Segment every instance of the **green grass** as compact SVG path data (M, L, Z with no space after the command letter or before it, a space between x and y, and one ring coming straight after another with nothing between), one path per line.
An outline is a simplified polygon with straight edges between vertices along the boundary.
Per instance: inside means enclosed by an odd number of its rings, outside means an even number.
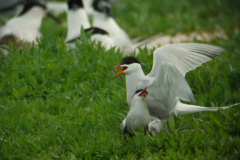
M94 47L86 39L74 50L66 50L63 42L66 34L66 28L62 28L47 18L43 21L41 30L43 35L38 48L30 46L26 49L18 50L10 47L11 54L6 58L1 56L0 60L0 159L45 159L89 159L197 159L240 159L240 127L239 106L223 111L198 113L169 119L168 124L169 130L160 133L158 137L136 133L137 136L124 138L120 132L120 124L127 114L129 109L126 102L125 80L123 75L112 81L111 79L117 71L108 72L109 69L119 64L122 58L121 53L114 53L114 49L106 52L98 45ZM159 32L166 34L173 34L179 32L188 33L195 30L200 31L213 31L217 25L227 31L229 37L228 41L220 39L208 43L223 47L226 51L220 56L187 74L186 78L195 95L197 105L206 106L223 106L240 102L240 50L239 46L240 40L240 33L233 33L233 26L239 30L239 14L236 10L237 6L224 1L184 1L172 2L155 0L150 3L144 0L135 3L122 0L113 10L120 24L132 38L143 34L152 35ZM148 56L147 51L143 50L137 58L142 62L144 72L149 73L152 63L152 55ZM198 15L194 21L186 15ZM65 20L67 14L63 13L59 17ZM172 19L166 19L170 13L172 13ZM215 3L217 7L210 7Z

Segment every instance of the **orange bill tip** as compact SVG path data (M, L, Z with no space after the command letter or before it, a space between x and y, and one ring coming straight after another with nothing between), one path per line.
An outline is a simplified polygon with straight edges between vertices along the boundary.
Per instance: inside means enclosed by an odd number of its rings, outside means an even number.
M128 67L122 67L118 65L119 66L117 66L111 69L122 68L112 79L113 80L114 79L121 74L125 72L124 71L128 69Z
M148 88L145 88L145 90L144 88L138 96L139 97L146 97L146 89Z

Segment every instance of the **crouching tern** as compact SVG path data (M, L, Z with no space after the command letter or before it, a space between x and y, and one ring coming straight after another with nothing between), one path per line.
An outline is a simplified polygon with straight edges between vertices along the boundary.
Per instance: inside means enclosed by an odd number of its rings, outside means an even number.
M130 110L126 118L122 121L121 128L120 128L122 133L124 134L130 132L132 128L135 131L139 131L141 127L142 129L143 127L144 131L148 130L150 133L155 132L156 136L161 131L163 127L162 125L162 121L155 117L150 116L147 104L148 92L146 91L146 87L145 89L141 89L136 91L132 99Z
M48 11L46 5L40 1L34 0L28 0L24 5L22 10L18 16L11 19L7 22L5 26L3 26L0 30L0 45L8 44L8 40L12 40L14 46L17 46L21 41L21 45L25 45L29 43L36 42L36 38L38 38L42 35L39 31L40 26L41 27L42 18L46 16L46 15L51 18L57 22L62 24L62 22Z
M218 55L225 50L221 48L216 46L206 44L188 43L184 43L180 44L171 44L163 46L155 50L153 54L154 58L153 66L151 72L147 75L144 74L141 67L141 63L134 57L127 57L122 59L121 63L112 69L123 68L112 78L115 78L124 72L126 76L127 100L128 106L132 106L131 101L133 95L136 90L148 87L148 106L150 115L158 118L162 120L166 120L172 115L183 115L203 111L216 111L220 108L216 107L204 107L193 105L183 104L178 100L181 99L190 102L195 102L195 99L191 89L188 84L184 77L187 72L194 69L199 66L203 63ZM222 109L226 109L231 106L227 106L225 107L219 107Z

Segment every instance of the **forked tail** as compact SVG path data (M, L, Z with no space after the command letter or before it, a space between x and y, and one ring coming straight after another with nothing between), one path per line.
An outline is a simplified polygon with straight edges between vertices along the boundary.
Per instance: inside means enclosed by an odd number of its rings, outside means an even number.
M234 104L229 106L219 107L204 107L193 105L184 104L180 102L179 101L173 111L175 116L179 116L187 114L190 114L198 112L207 111L219 111L217 110L222 109L224 110L234 106L239 105L239 103Z

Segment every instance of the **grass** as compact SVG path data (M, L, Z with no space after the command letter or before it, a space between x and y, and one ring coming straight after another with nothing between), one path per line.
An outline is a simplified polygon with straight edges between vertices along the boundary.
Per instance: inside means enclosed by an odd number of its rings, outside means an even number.
M25 49L17 50L10 46L11 54L6 58L1 56L0 65L0 159L79 159L221 159L240 159L240 129L239 106L223 111L198 113L169 119L168 124L169 130L160 133L158 137L136 133L137 136L124 138L120 132L120 125L129 110L126 101L126 93L124 76L117 77L114 81L110 81L116 72L108 72L109 69L120 63L122 57L120 53L114 53L114 49L105 52L99 45L95 46L83 38L82 44L77 44L78 48L74 50L66 50L63 42L66 34L66 28L62 28L47 18L43 21L41 31L43 35L38 48L31 46ZM143 34L152 35L159 32L166 34L173 34L179 32L188 33L195 30L200 31L206 30L212 31L219 26L227 32L229 40L218 39L208 43L225 48L225 52L220 56L187 74L186 78L194 93L197 105L206 106L223 106L240 102L240 50L239 46L240 38L240 32L234 33L234 28L239 29L239 13L236 8L238 4L234 5L224 1L202 1L196 4L199 1L181 1L175 2L154 0L150 3L138 0L136 3L122 0L113 10L119 23L128 33L132 38ZM148 56L147 51L143 49L137 58L142 62L144 72L149 73L152 63L152 55ZM67 15L64 13L58 16L65 21ZM197 17L193 22L191 15Z

